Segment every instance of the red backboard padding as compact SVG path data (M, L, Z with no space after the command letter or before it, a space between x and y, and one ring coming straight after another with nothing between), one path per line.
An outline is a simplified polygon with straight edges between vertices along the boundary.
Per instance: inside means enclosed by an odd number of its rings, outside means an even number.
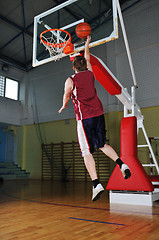
M112 95L122 94L121 93L121 88L120 86L114 79L111 75L102 64L96 57L91 55L91 63L93 70L95 76L98 82Z
M126 180L123 177L118 165L115 168L111 176L107 185L106 189L111 190L118 190L139 191L148 191L150 192L154 190L154 188L144 169L137 156L137 121L136 117L127 117L122 119L121 124L121 158L123 162L127 164L130 168L132 174L130 178Z

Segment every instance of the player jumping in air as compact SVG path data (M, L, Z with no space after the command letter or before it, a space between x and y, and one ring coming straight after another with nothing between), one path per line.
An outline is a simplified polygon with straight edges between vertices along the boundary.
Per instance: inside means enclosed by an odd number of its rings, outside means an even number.
M79 144L86 168L92 180L93 186L93 190L92 201L96 201L100 196L104 189L100 182L99 182L96 170L95 163L92 153L95 151L95 147L100 149L105 154L118 164L122 173L124 178L127 179L132 175L129 168L119 157L115 151L111 146L106 144L106 134L104 117L103 112L103 106L97 95L96 90L94 86L95 79L90 62L90 57L89 44L92 37L88 36L85 45L85 51L84 56L76 56L73 61L73 69L76 73L70 77L66 79L63 100L63 104L59 112L60 113L66 108L71 97L72 99L76 118L77 122L77 131Z

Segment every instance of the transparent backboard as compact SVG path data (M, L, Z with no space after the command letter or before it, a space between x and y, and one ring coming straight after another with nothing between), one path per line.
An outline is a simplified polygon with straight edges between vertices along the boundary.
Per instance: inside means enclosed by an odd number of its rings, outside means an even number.
M93 0L70 0L62 3L45 12L40 14L34 18L34 29L33 52L33 67L35 67L45 63L59 59L59 52L55 53L54 56L50 56L49 52L41 42L40 39L40 34L44 31L48 29L61 29L65 30L69 32L71 36L71 41L73 45L73 51L71 54L78 52L84 49L85 40L77 37L75 31L76 26L81 22L86 22L90 25L91 29L91 42L89 46L91 48L115 39L118 38L118 28L117 17L116 0L99 0L101 1ZM68 56L62 52L60 58Z

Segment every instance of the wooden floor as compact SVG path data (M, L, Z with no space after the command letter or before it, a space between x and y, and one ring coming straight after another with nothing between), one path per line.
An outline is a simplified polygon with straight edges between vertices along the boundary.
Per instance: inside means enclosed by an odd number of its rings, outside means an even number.
M38 180L27 180L25 181L19 180L17 181L6 181L0 184L0 240L84 240L135 240L139 239L148 240L159 240L159 202L155 202L154 207L149 207L125 205L110 205L108 199L108 192L106 191L97 202L91 202L91 195L92 187L90 183L54 182L47 181L43 182Z

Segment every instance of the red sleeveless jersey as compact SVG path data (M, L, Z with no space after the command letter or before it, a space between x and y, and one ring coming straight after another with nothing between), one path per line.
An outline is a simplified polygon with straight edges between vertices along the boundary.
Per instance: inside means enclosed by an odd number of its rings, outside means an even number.
M71 93L71 96L73 103L76 119L76 120L80 120L89 118L99 116L103 114L103 106L97 95L97 93L94 85L95 79L93 72L89 70L84 71L80 72L79 72L75 74L70 77L73 81L73 89Z

